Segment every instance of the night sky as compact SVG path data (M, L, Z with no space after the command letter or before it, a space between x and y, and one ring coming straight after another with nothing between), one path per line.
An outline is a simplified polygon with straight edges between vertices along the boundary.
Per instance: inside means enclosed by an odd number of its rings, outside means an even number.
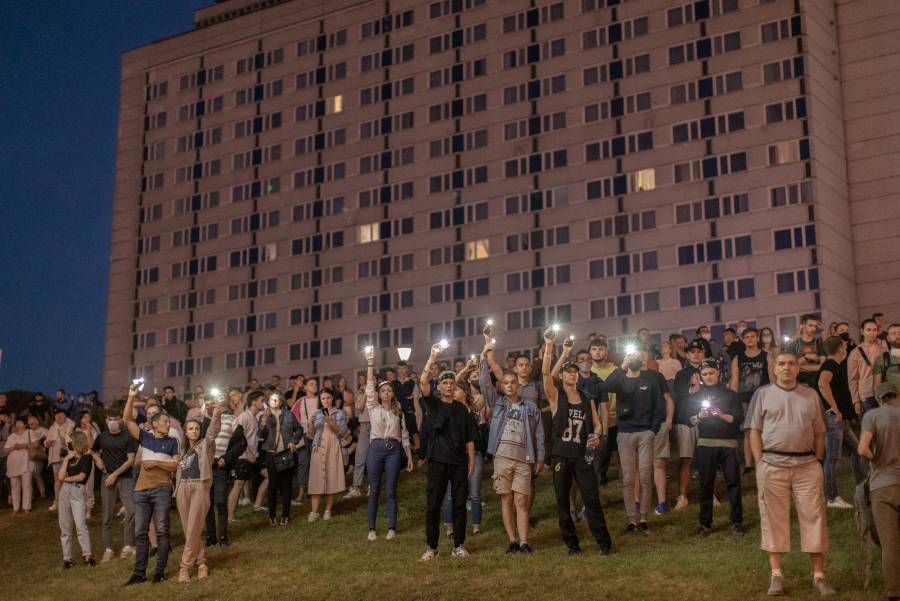
M3 3L0 7L0 53L2 66L0 148L0 244L0 391L19 388L52 392L57 386L73 392L101 389L111 213L113 193L120 54L124 51L191 28L193 9L213 3L209 0L118 0L114 2L36 1Z

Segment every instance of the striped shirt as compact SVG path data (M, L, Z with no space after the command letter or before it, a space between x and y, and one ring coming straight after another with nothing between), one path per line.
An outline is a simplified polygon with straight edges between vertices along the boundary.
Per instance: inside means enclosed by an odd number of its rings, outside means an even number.
M142 464L134 490L139 491L162 487L171 487L174 473L158 466L146 466L145 463L149 461L172 461L178 456L178 441L170 436L158 437L142 429L138 441L140 445L139 451Z

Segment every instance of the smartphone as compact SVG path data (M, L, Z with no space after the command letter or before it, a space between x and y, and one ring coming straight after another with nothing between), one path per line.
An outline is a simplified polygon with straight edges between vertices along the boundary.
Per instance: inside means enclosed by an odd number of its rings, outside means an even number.
M143 391L145 383L145 382L144 378L139 378L133 380L132 384L138 387L137 390L139 391Z

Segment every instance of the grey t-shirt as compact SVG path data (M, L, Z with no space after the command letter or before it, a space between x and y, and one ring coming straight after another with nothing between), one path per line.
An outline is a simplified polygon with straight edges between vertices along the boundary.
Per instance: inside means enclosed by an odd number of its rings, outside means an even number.
M798 384L793 390L786 390L773 383L757 389L751 401L748 421L744 423L747 428L761 431L763 454L763 461L771 465L782 467L792 467L816 461L815 450L815 434L824 434L826 430L822 409L816 392L804 385ZM785 455L766 451L777 451L783 453L809 453L809 455Z
M900 485L900 406L894 405L884 405L878 408L865 413L862 423L862 432L871 432L873 436L873 451L875 458L871 463L870 489L874 490L893 485Z
M523 414L525 403L521 402L517 404L511 403L507 412L504 426L495 455L522 462L526 462L526 436L524 424Z

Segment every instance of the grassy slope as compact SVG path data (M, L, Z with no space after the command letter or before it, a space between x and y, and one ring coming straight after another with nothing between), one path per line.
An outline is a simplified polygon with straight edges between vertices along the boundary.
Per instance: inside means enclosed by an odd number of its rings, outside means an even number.
M401 476L400 534L395 541L366 542L365 499L337 503L335 518L329 523L306 524L307 506L294 508L294 522L287 528L269 527L263 514L240 509L231 548L211 550L207 555L212 577L206 582L181 585L175 581L182 548L180 526L173 511L175 547L168 563L169 582L122 589L132 564L118 559L91 570L78 563L71 572L63 573L56 518L46 512L47 502L39 504L33 514L14 519L8 510L0 516L0 573L4 574L3 599L160 599L291 599L492 599L640 600L645 599L747 600L765 598L768 571L764 554L759 549L758 515L752 479L745 478L745 524L749 535L736 541L727 534L727 502L715 512L716 533L702 540L695 536L697 506L651 519L651 535L625 538L620 480L615 480L601 492L617 553L608 558L598 557L583 522L578 525L585 554L578 558L567 557L558 530L551 483L548 474L542 476L534 511L540 520L529 539L537 551L533 557L504 557L506 541L489 478L484 483L485 514L482 534L466 539L474 557L462 561L450 557L450 543L444 537L439 558L427 566L415 562L424 547L423 517L424 472ZM877 599L881 584L878 561L873 591L862 591L862 564L851 511L830 510L829 519L832 547L826 558L827 572L841 599ZM807 558L800 554L795 528L794 552L785 558L786 585L792 599L813 599ZM91 522L91 539L99 556L99 507ZM847 499L852 495L847 480L840 486ZM384 534L383 506L378 526Z

